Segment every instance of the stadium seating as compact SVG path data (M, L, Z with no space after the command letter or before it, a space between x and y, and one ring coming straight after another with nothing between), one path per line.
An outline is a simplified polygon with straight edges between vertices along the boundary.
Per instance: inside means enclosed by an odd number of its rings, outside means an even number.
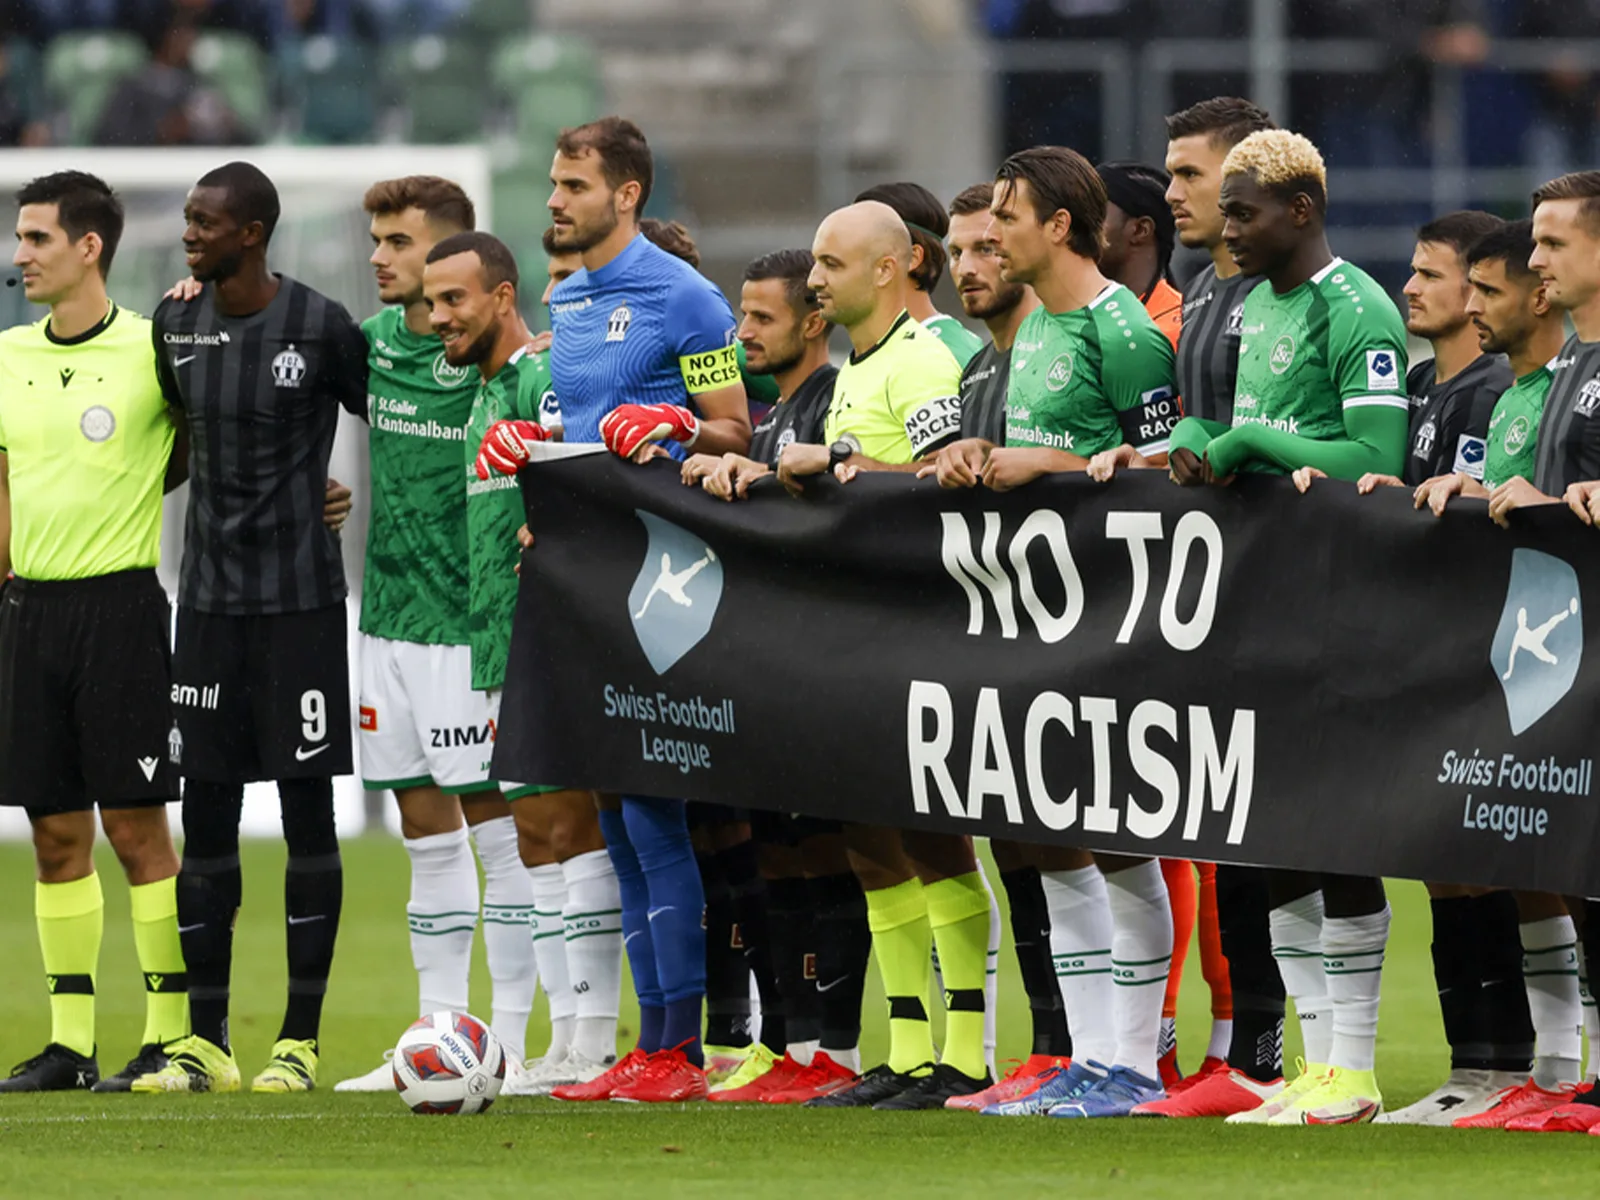
M118 82L139 69L148 58L144 43L131 34L108 31L89 32L62 34L51 41L44 54L44 78L46 91L63 125L61 139L74 144L85 144L90 140L107 99Z
M407 116L406 139L415 143L442 144L475 139L482 135L490 108L490 98L482 80L482 62L474 44L464 39L430 35L399 43L384 54L384 78Z
M598 64L591 45L576 39L540 34L520 38L503 47L494 57L491 76L495 91L509 102L518 139L525 144L545 143L556 130L588 121L601 114L602 96Z
M374 51L359 42L327 36L317 36L286 46L278 55L280 78L283 94L298 111L298 140L319 144L349 144L371 141L377 124L378 106Z
M200 79L219 91L244 127L260 137L271 136L276 120L272 107L268 60L254 41L246 35L219 31L202 34L196 41L191 59L195 72Z

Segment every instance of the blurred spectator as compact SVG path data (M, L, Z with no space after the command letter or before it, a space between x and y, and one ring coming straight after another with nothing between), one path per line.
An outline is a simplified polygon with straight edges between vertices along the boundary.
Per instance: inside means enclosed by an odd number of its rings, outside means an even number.
M359 0L283 0L273 6L275 40L280 47L285 41L312 36L328 36L374 42L381 34L378 18L372 6Z
M27 93L26 85L20 80L13 68L11 53L0 42L0 146L40 146L50 142L48 123L35 119L38 98Z
M470 6L470 0L363 0L385 38L406 38L432 34L448 33Z
M1600 82L1591 59L1556 45L1547 71L1532 81L1536 113L1527 137L1525 152L1529 167L1541 181L1600 161L1600 126L1596 126L1600 105ZM1509 34L1524 38L1551 38L1560 41L1600 38L1600 0L1521 0L1512 10Z
M120 0L20 0L2 7L22 12L20 35L42 42L61 33L113 28L119 26L122 13Z
M201 83L192 68L190 58L198 30L189 12L182 12L153 40L151 59L144 68L120 82L112 92L95 134L95 144L106 146L234 145L253 141L218 91Z
M180 22L189 24L195 31L220 31L246 34L264 50L272 49L274 28L274 10L282 6L283 0L122 0L122 24L153 46L157 46L169 27Z

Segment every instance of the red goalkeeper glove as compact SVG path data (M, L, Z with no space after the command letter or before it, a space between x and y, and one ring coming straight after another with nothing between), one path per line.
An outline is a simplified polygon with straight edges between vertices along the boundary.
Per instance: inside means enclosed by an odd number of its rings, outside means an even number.
M625 403L607 415L600 424L601 437L608 449L622 458L631 458L644 443L668 439L691 446L699 434L699 423L689 408L668 404L635 405Z
M497 421L490 426L486 433L475 461L475 472L480 480L489 480L491 473L514 475L530 460L530 444L548 440L550 434L540 423L524 420Z

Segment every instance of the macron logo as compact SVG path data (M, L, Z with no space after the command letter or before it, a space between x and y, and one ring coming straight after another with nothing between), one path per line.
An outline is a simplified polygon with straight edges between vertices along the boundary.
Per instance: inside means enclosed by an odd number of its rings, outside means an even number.
M1570 565L1559 558L1531 549L1515 549L1506 599L1489 658L1505 695L1512 735L1519 735L1548 713L1570 691L1582 659L1583 639L1578 578Z

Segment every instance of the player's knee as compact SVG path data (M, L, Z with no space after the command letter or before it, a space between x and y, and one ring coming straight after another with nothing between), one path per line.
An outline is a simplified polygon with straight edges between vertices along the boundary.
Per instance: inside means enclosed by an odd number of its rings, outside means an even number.
M102 824L107 837L130 883L136 886L170 877L178 872L179 862L172 841L164 807L109 810L102 813Z
M604 848L604 841L599 828L598 816L589 793L575 791L561 793L545 798L550 811L549 839L550 851L556 861L564 862L579 855Z
M414 839L453 832L463 825L463 811L467 806L466 802L445 794L435 787L406 789L395 792L399 810L403 838ZM486 813L478 819L487 819L490 814Z
M66 882L86 877L93 869L92 854L94 830L91 814L72 813L36 818L31 822L38 881L48 883Z

